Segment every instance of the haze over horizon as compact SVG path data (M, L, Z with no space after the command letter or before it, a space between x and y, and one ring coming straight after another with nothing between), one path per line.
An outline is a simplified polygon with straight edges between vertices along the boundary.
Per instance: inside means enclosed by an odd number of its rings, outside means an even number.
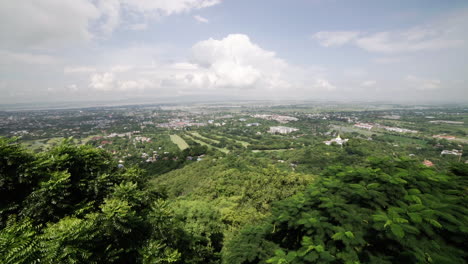
M120 101L125 100L144 101L168 98L232 99L271 100L348 100L408 102L467 102L468 64L468 2L460 0L446 1L427 0L409 1L350 1L328 0L267 1L199 0L26 0L0 2L0 93L0 104L12 104L38 102Z

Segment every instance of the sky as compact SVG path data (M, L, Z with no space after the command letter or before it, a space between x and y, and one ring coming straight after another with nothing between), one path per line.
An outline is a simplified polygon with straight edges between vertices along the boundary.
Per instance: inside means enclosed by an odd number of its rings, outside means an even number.
M0 1L0 104L47 102L115 101L129 100L157 102L166 98L193 98L197 100L298 100L420 102L468 102L468 0L289 0L17 0Z

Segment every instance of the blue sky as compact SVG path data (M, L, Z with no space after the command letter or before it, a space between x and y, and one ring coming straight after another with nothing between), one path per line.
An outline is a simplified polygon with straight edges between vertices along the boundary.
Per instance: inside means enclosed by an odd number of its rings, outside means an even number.
M0 56L4 57L0 65L0 103L81 101L130 99L135 101L171 97L242 99L276 99L417 101L466 102L468 74L468 1L380 1L322 0L270 1L218 0L25 0L0 2Z

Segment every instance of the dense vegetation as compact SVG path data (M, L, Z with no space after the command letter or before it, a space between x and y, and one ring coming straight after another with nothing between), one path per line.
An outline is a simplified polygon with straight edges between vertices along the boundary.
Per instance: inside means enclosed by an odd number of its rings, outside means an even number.
M384 263L465 263L467 255L464 249L468 229L466 185L467 166L455 166L451 175L441 175L432 170L407 160L393 159L370 159L365 167L347 167L333 166L324 172L320 180L303 192L276 204L271 217L260 225L246 227L226 246L225 263Z
M203 237L195 237L185 229L182 222L178 220L163 195L146 188L148 180L140 170L135 168L119 169L106 152L89 146L75 146L66 141L50 151L35 155L27 152L12 140L0 139L0 228L0 263L197 263L208 263L213 254L209 250Z
M454 163L443 171L425 167L409 158L369 158L375 151L371 145L351 143L344 148L311 146L293 156L279 154L300 164L297 172L271 165L269 158L261 155L209 155L202 161L187 164L182 168L153 178L138 167L119 168L108 152L88 145L78 146L67 140L49 151L38 154L29 153L13 139L0 139L0 263L466 263L467 257L464 248L468 230L466 177L468 173L467 164ZM317 166L323 161L312 148L330 152L331 165ZM182 158L198 150L189 148L178 154ZM305 173L312 170L321 175L316 176Z

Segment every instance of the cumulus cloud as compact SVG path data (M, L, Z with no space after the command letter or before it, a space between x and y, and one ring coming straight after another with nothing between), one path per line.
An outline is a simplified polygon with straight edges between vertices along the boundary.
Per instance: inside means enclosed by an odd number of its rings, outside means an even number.
M195 15L194 18L195 20L201 23L209 23L209 20L208 19L198 15Z
M420 26L413 27L408 29L389 31L383 31L371 33L358 31L319 31L311 37L324 47L341 46L346 44L350 44L370 52L387 53L397 53L423 51L438 50L459 47L466 43L468 32L468 11L464 11L447 18Z
M333 87L329 82L314 73L302 68L290 65L285 61L277 56L274 52L263 49L256 44L252 42L248 36L243 34L232 34L220 40L210 39L198 42L192 48L192 63L197 66L197 69L192 71L181 78L180 74L177 76L186 83L199 87L222 88L251 89L262 89L274 91L284 91L290 88L298 89L306 87L328 89Z
M125 28L133 30L145 30L148 26L146 22L152 18L158 18L175 14L185 13L219 4L221 0L23 0L19 1L0 1L0 16L3 20L0 24L0 47L11 48L25 47L30 48L48 48L86 42L98 36L111 34L121 23L131 24ZM131 16L124 16L123 11L135 15Z
M90 82L89 87L95 90L103 92L111 92L115 91L128 92L139 90L141 91L149 87L154 88L157 86L155 82L144 78L134 79L135 75L132 75L132 78L127 79L123 76L120 76L113 72L105 72L103 73L95 73L90 76Z
M137 79L139 80L134 80L120 81L118 84L119 89L122 91L128 91L143 90L149 87L153 87L153 89L155 85L152 81L145 79Z
M90 76L90 87L102 91L122 91L143 90L154 91L163 87L171 92L184 93L204 92L215 93L228 93L236 91L242 91L257 94L268 92L275 94L287 94L295 91L300 92L328 91L336 88L325 76L312 69L308 69L292 65L277 56L274 52L266 50L251 41L247 35L241 34L232 34L220 39L208 39L194 44L191 49L191 55L187 60L173 63L157 63L153 65L142 65L134 66L120 65L108 66L106 73L95 73Z
M115 77L113 73L105 72L107 73L96 73L91 75L91 78L89 86L91 88L102 91L112 91L115 87Z

